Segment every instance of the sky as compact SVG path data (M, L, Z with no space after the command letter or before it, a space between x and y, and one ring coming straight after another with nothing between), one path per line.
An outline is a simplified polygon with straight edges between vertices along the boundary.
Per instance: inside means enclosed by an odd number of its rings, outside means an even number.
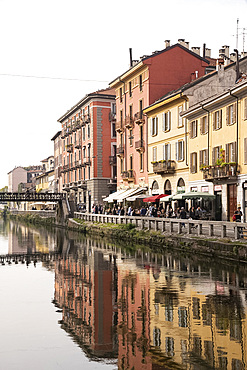
M236 48L237 22L238 18L238 49L243 52L243 28L246 33L244 47L247 52L247 0L123 0L125 1L101 0L88 1L82 0L0 0L0 122L1 126L0 155L0 189L8 184L8 173L18 166L40 165L40 161L54 154L52 138L61 128L57 120L69 109L88 93L107 87L110 82L129 68L129 48L132 48L133 59L138 59L142 56L165 48L165 40L171 40L171 44L175 44L181 37L189 42L191 46L200 46L202 51L203 43L212 50L212 57L218 57L219 49L224 45L230 45L230 53Z

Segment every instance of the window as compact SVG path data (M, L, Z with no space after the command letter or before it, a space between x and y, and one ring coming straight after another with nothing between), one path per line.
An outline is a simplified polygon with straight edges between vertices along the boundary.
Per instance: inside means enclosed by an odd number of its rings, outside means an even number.
M115 121L112 121L111 124L111 130L112 138L116 138L116 125Z
M182 127L184 126L184 122L182 116L181 118L180 113L182 113L183 109L183 105L179 105L181 106L178 106L178 127Z
M171 144L169 143L164 145L163 146L163 160L170 160L171 158Z
M122 99L123 91L121 86L120 91L120 103L122 103Z
M235 123L236 123L236 103L232 104L230 106L226 107L226 123L227 125L231 125Z
M132 81L130 81L129 84L129 96L132 97Z
M234 142L226 144L226 146L225 159L226 163L232 162L236 162L236 142Z
M244 138L244 164L247 164L247 138Z
M200 150L199 153L199 164L200 168L202 166L208 165L208 149L203 149L205 150Z
M214 130L218 130L218 129L222 128L222 110L219 110L213 113L213 128Z
M222 146L216 146L218 147L214 147L212 151L212 164L215 165L215 164L217 161L217 160L221 158L221 150Z
M129 161L130 168L128 169L133 170L133 158L131 154L130 159L130 163Z
M193 173L197 173L197 153L195 152L193 153L191 153L190 156L190 172Z
M245 98L244 101L244 120L247 120L247 98Z
M133 107L131 104L129 107L129 114L131 120L133 117Z
M83 141L85 141L85 128L84 126L82 131Z
M201 118L200 121L200 132L203 136L203 134L207 134L208 132L208 118L209 117L205 116Z
M158 117L154 117L152 118L151 119L151 136L153 136L157 135L158 131Z
M188 327L188 313L186 307L179 307L178 310L179 326L180 327Z
M164 113L163 112L162 119L163 122L162 127L164 132L169 131L171 128L171 111L169 111Z
M143 153L140 153L140 171L143 171L144 167L143 166L144 159L143 161Z
M153 147L153 151L152 155L153 153L152 158L153 162L156 162L157 160L157 147Z
M121 157L120 164L120 172L122 173L124 169L123 164L123 160Z
M130 140L129 144L130 142L130 146L133 146L133 137L134 139L133 135L133 131L131 128L129 131L129 142Z
M199 121L195 120L191 122L190 123L190 138L194 138L197 137L197 132L198 122Z
M176 160L179 161L183 161L184 159L184 142L185 141L181 140L177 142L176 143Z
M142 74L139 76L139 87L140 91L143 91L143 87Z
M123 112L124 111L120 110L120 120L121 126L122 128L123 120Z
M88 138L90 138L90 125L88 123Z

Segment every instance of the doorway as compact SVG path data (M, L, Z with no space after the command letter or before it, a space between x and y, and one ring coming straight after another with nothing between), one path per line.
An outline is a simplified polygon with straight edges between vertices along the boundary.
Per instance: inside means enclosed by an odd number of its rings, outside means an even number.
M215 191L214 194L216 196L215 201L215 220L217 221L221 221L222 219L222 191Z
M235 184L228 184L227 187L227 206L228 212L227 217L228 221L232 221L232 219L234 212L237 208L237 185Z

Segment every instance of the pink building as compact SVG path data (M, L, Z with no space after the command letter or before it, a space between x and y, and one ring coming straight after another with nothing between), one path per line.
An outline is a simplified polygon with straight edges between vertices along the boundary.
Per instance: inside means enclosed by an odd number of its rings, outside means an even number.
M116 142L115 119L115 92L111 89L107 89L94 92L87 95L57 120L61 123L62 129L61 137L62 143L62 165L61 169L62 177L62 190L68 192L69 197L75 198L76 203L86 207L87 211L91 212L93 204L103 204L103 198L107 196L116 189Z
M144 55L140 61L131 61L131 68L125 72L110 83L110 87L115 89L116 93L117 121L116 125L117 137L117 155L118 159L117 172L117 189L131 187L148 187L148 174L147 141L148 135L147 120L143 113L143 109L148 106L167 93L205 74L205 70L209 63L206 59L186 47L184 41L172 46L167 45L166 49L159 51L155 51L152 55L148 56Z

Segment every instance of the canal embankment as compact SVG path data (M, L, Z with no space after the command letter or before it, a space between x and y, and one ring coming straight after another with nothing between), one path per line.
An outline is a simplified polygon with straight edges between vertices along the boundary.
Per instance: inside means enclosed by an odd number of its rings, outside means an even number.
M246 224L226 223L213 223L213 225L207 221L176 220L147 218L143 221L135 217L121 216L113 216L86 214L76 214L74 218L67 219L63 224L57 223L55 217L46 217L35 214L22 214L9 214L9 217L29 223L63 228L92 236L124 241L128 244L143 244L156 251L176 250L183 252L203 255L212 257L237 261L247 263L247 240L241 237L241 228L245 228Z

